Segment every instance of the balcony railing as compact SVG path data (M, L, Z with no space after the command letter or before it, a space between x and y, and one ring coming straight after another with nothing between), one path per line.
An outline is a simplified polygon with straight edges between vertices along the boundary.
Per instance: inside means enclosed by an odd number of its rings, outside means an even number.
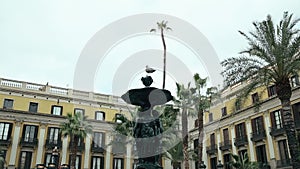
M252 134L251 139L253 142L257 142L262 140L266 138L266 135L265 130L259 130L261 131L257 131L251 134L251 136Z
M92 144L91 151L94 153L104 153L105 150L104 150L103 146L99 146L94 144Z
M11 143L11 138L4 140L0 140L0 146L8 147Z
M234 144L237 148L238 147L244 146L248 144L248 140L247 135L242 135L244 136L240 136L236 138L235 139Z
M29 147L33 148L37 146L38 142L38 139L36 138L22 138L20 142L20 145L23 147Z
M227 140L225 141L220 143L219 148L222 152L223 151L228 150L232 148L232 145L231 140Z
M60 140L47 139L46 142L45 147L48 149L53 149L56 145L56 147L61 148L62 146L62 141Z
M285 159L281 160L277 160L276 163L277 168L286 167L291 166L291 160L289 159Z
M78 152L82 152L85 148L85 144L82 140L79 144L78 142L77 150ZM69 144L69 147L72 146L71 141Z
M206 151L209 155L217 153L218 149L217 151L217 145L215 144L213 145L211 145L206 147Z
M274 137L275 137L285 134L285 129L283 127L281 128L274 127L270 127L270 135Z

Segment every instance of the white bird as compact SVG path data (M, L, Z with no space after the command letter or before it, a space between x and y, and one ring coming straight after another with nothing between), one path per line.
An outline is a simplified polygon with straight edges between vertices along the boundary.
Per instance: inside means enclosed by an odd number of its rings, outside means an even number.
M151 68L147 65L146 66L145 72L146 71L148 73L152 73L156 71L155 69Z

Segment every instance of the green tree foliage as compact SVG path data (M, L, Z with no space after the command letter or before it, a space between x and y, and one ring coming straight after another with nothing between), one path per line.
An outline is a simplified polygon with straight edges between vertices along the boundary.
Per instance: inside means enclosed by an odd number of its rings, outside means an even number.
M258 86L274 84L276 88L277 95L281 102L283 118L283 123L287 136L290 153L292 160L293 168L296 169L300 168L300 163L297 159L299 152L297 151L299 147L298 142L296 139L294 120L291 113L290 100L292 93L290 82L290 78L300 71L300 34L299 30L296 26L300 19L293 19L293 14L288 14L288 12L284 12L283 17L279 23L275 26L270 15L267 16L266 20L259 22L253 22L255 29L247 34L240 31L241 35L245 37L248 42L248 48L241 52L242 56L230 58L225 60L221 63L224 68L222 73L225 78L226 85L232 85L238 83L247 81L248 82L243 89L242 94L240 95L238 100L247 96Z
M236 169L258 169L259 167L259 166L257 162L251 162L248 157L247 153L244 153L244 154L240 156L241 155L237 155L231 154L233 160L229 162L229 165L235 168Z
M71 169L75 169L76 155L77 151L78 143L80 139L82 140L86 137L88 133L92 133L92 127L87 121L87 116L83 116L79 113L75 113L73 116L71 113L68 113L67 116L66 121L60 124L60 131L63 137L69 136L70 138L70 146L71 160L70 165Z

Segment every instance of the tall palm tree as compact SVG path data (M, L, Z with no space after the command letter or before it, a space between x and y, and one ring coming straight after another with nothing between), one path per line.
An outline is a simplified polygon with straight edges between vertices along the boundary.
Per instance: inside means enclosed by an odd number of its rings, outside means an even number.
M164 20L160 22L157 22L157 26L159 31L160 29L160 33L163 45L163 51L164 49L163 56L163 64L164 62L163 71L163 87L162 87L164 90L165 86L166 70L166 45L164 35L164 31L167 30L172 30L171 28L167 26L168 21L164 21ZM151 29L150 32L154 32L157 30L155 29Z
M241 52L242 56L227 59L221 63L224 68L222 73L225 77L225 81L229 85L245 81L249 81L244 91L244 96L248 95L253 89L259 85L264 85L275 84L277 95L281 102L284 126L287 136L290 153L294 169L300 168L299 160L297 160L299 146L296 137L294 122L293 117L291 113L290 100L292 93L290 82L290 77L300 71L300 37L299 30L295 26L300 20L300 19L292 19L293 14L288 14L288 12L284 12L283 17L277 26L274 25L271 17L269 14L266 19L261 22L255 22L253 23L255 30L250 32L249 35L240 31L241 35L245 37L249 45L248 49Z
M198 117L197 119L198 127L198 157L197 162L198 160L198 165L199 167L202 161L203 137L203 117L205 110L209 108L210 106L211 97L217 93L217 88L215 87L211 87L206 89L206 95L204 95L203 96L202 91L206 85L207 81L207 78L201 78L197 72L193 77L194 78L195 88L192 88L193 97L193 101L195 105L195 109L197 113Z
M71 156L70 165L71 169L75 169L75 167L76 157L78 144L80 139L83 140L86 136L88 133L92 133L92 127L87 121L87 116L83 116L79 113L76 113L73 115L70 113L67 114L66 122L61 123L60 127L60 131L61 133L64 137L69 136L70 138L70 144L71 142L70 149Z

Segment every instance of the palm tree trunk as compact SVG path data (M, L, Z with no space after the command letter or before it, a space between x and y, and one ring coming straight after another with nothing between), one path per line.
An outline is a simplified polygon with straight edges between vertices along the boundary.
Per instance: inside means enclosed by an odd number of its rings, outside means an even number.
M70 153L71 151L70 167L71 169L75 169L76 161L77 150L79 139L79 137L73 135L72 137L71 135L71 146L70 146L71 148Z
M279 100L280 99L282 107L283 122L283 126L286 132L288 142L288 146L290 151L290 153L293 169L299 169L300 167L300 163L298 159L300 157L299 154L299 144L296 138L295 126L293 117L291 111L290 99L292 94L291 87L289 81L290 80L284 80L280 83L276 84L276 89Z
M163 68L163 89L165 89L165 85L166 73L166 45L164 37L163 28L161 30L161 36L163 44L164 53L163 54L163 65L164 63Z
M203 111L201 108L198 113L198 135L199 133L198 138L198 166L199 168L202 161L202 157L203 141Z
M187 112L186 108L183 108L182 115L182 130L183 146L184 162L184 167L185 169L189 169L189 163L188 146L188 127L187 129L188 123L187 116Z

